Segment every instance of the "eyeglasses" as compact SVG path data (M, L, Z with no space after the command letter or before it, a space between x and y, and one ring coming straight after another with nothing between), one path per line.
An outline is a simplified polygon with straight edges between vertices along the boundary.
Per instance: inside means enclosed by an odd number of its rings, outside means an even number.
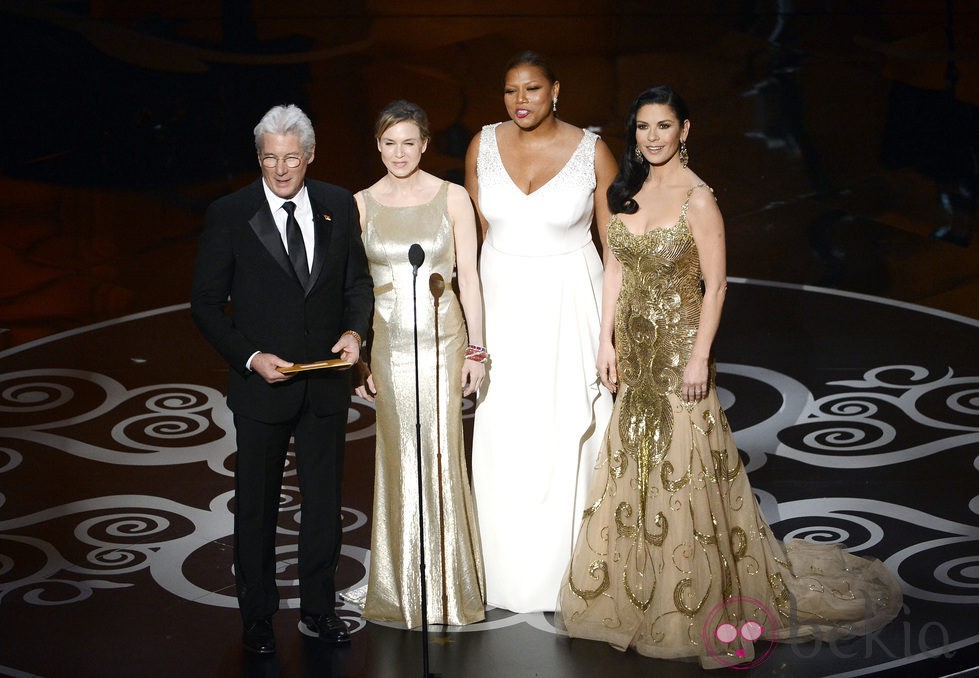
M282 158L269 154L261 156L260 161L263 167L270 169L275 169L278 165L280 161L285 163L286 167L291 169L298 168L302 163L304 158L302 156L294 155L288 155Z

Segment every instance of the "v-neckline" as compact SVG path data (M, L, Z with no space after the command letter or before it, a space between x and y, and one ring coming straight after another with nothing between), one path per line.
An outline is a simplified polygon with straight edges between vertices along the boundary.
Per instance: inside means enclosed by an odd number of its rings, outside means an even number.
M521 189L508 170L503 160L497 133L500 125L493 128L493 134L495 150L501 166L511 185L525 197L531 197L546 187L565 171L579 151L587 135L586 131L582 131L582 136L578 143L569 157L556 173L547 180L532 191L528 193Z

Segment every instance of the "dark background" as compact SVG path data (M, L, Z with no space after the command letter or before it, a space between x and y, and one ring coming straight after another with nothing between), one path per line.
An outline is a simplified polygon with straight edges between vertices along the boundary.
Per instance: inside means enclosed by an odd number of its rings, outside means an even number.
M505 118L501 85L504 64L513 53L530 47L552 58L562 83L559 114L571 123L596 128L618 154L625 112L639 90L665 81L687 98L692 115L691 165L716 191L728 227L728 275L828 287L879 295L979 318L979 270L974 243L979 125L979 4L969 0L733 0L647 1L547 0L523 3L464 0L294 2L212 0L63 2L0 0L0 44L3 50L3 151L0 160L0 349L118 316L185 302L205 205L258 176L251 130L263 112L276 103L295 102L309 112L317 128L317 156L309 175L357 190L381 175L371 130L376 112L392 98L405 97L425 107L436 138L423 161L427 170L461 182L464 148L482 125Z

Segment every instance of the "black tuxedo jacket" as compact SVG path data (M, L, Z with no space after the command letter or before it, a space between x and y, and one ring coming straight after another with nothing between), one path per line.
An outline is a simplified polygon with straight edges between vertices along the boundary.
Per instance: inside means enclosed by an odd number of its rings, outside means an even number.
M191 313L202 334L229 363L228 406L237 414L268 423L282 422L296 415L307 396L317 416L339 413L350 405L350 371L320 370L297 374L286 381L271 386L244 366L255 351L269 352L292 362L309 362L338 357L329 351L344 331L353 330L365 337L368 331L374 293L361 238L357 208L350 192L336 186L307 179L305 183L314 213L315 245L310 279L305 289L296 276L272 217L260 178L245 188L215 201L207 210L193 279Z

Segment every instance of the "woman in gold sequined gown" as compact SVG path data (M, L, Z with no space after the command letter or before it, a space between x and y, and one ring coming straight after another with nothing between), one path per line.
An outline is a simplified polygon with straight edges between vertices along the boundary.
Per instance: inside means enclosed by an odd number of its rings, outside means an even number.
M726 277L723 221L710 189L687 167L686 139L691 129L684 103L670 88L660 86L643 92L630 109L625 154L608 196L613 215L607 233L612 256L607 261L598 365L602 380L617 396L560 601L563 620L570 636L603 640L622 650L633 646L640 654L664 658L697 657L706 668L730 666L755 660L754 639L827 639L867 633L894 619L903 601L896 580L879 562L850 555L837 546L793 540L784 545L776 539L760 513L715 389L710 350L721 315Z
M467 360L467 343L482 344L481 300L476 267L475 216L466 190L420 170L419 163L430 137L426 113L412 103L397 100L381 111L376 128L377 144L388 173L375 184L356 194L375 295L370 375L357 394L376 403L376 464L370 570L363 615L370 620L401 622L409 628L421 625L415 402L413 272L407 253L413 243L421 244L426 256L417 273L418 342L425 555L428 622L461 626L484 619L485 600L482 559L465 459L462 423L462 397L472 395L485 377L478 353ZM433 273L441 274L446 286L438 304L438 345L435 334L435 303L428 283ZM459 299L452 290L453 269L458 271Z

